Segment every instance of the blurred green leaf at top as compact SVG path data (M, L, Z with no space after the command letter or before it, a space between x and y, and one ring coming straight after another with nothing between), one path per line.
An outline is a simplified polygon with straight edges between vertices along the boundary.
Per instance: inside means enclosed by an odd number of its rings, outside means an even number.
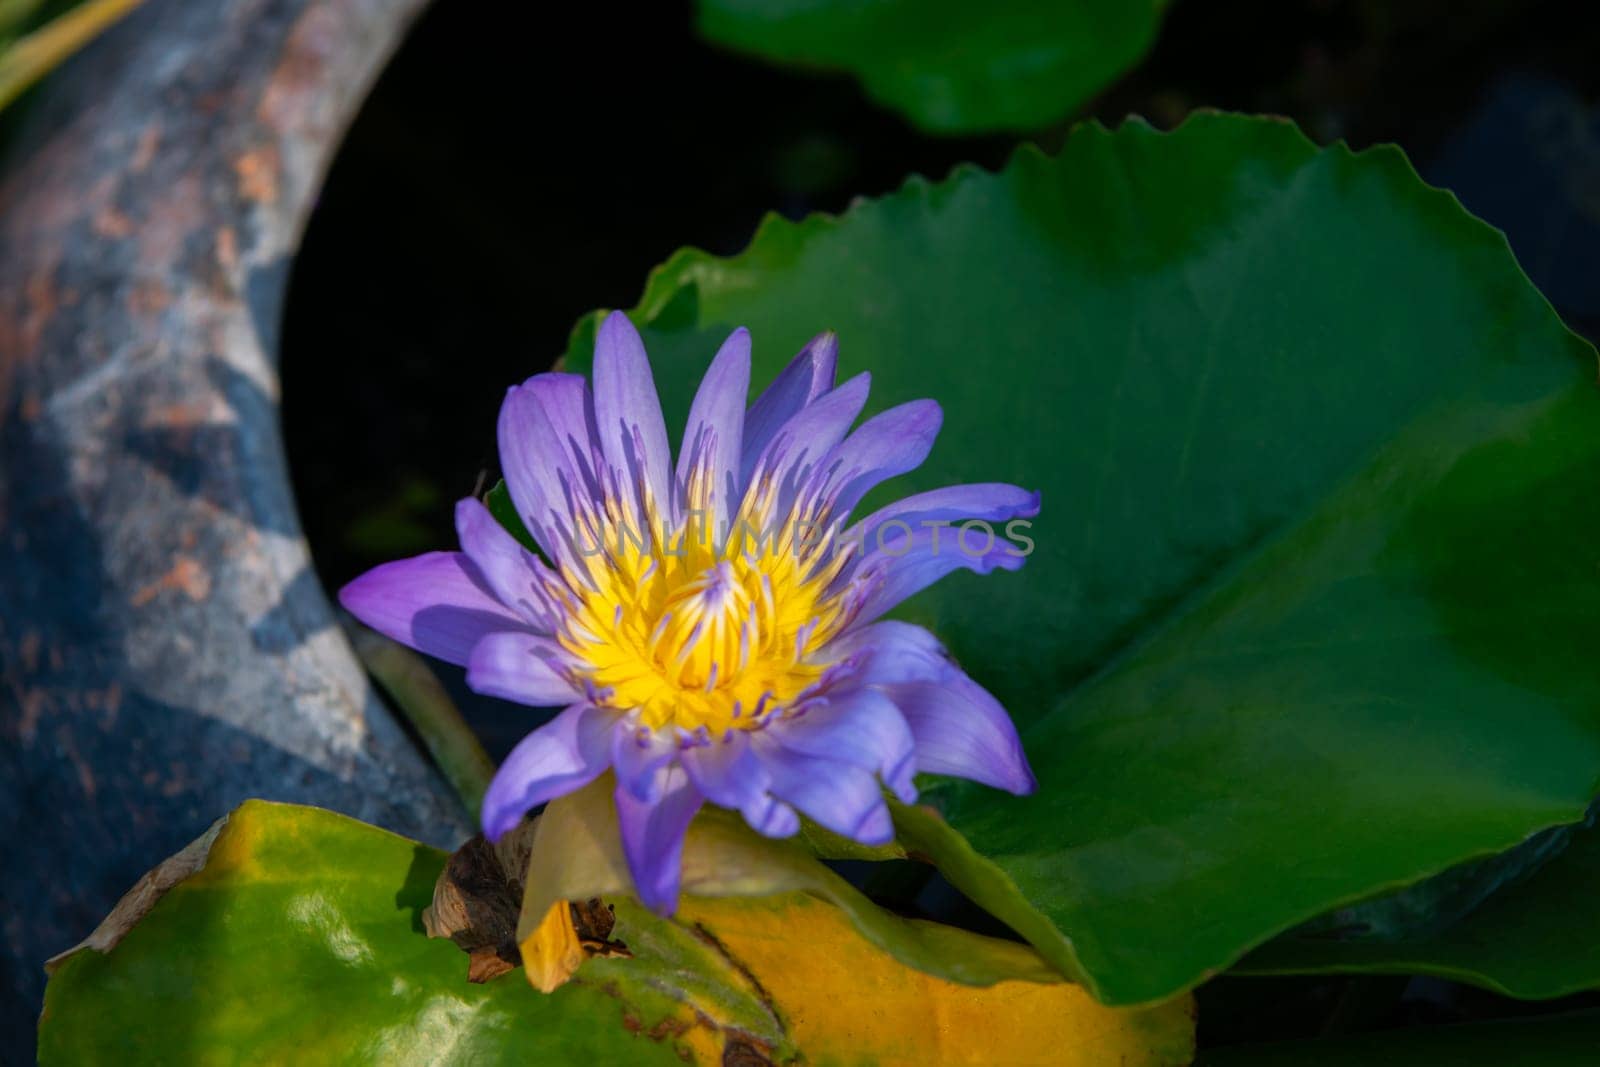
M997 0L979 5L947 0L699 0L697 20L701 34L715 43L777 62L850 72L876 102L899 112L926 132L950 135L1037 128L1064 118L1133 67L1153 44L1166 0L1060 0L1054 4L1027 0Z

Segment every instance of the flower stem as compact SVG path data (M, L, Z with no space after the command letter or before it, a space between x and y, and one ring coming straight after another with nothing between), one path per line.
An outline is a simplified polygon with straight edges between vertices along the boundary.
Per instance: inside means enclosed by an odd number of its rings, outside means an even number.
M13 42L0 53L0 108L4 107L61 62L135 7L141 0L89 0ZM35 5L6 3L4 15L7 21L21 22Z
M427 663L409 649L349 619L345 628L361 661L417 733L431 758L475 819L496 767Z
M11 37L20 32L27 21L43 3L45 0L0 0L0 37Z

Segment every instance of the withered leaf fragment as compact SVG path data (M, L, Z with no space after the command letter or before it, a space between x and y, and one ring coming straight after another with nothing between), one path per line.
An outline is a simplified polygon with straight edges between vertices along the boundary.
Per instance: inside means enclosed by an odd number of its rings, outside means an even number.
M468 980L481 984L524 964L516 933L534 824L531 820L493 846L480 833L451 855L435 886L432 904L422 915L428 936L449 939L469 954ZM626 956L626 945L608 939L615 922L612 909L597 897L582 901L560 902L551 909L539 931L543 941L537 985L547 992L561 985L585 959L595 956Z

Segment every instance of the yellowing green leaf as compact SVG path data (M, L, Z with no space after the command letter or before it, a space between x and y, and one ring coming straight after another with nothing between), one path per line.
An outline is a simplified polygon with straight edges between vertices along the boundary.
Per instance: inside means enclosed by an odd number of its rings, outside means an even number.
M515 975L481 986L466 982L467 956L447 940L427 938L419 921L446 858L438 851L321 809L250 801L232 813L177 866L192 873L164 889L154 882L119 915L120 940L105 935L57 960L46 994L38 1048L45 1065L286 1063L400 1065L550 1063L682 1065L684 1055L715 1063L728 1037L714 1021L691 1016L680 1001L660 997L630 978L603 986L576 981L545 997Z
M898 1064L1045 1064L1142 1067L1187 1064L1193 1053L1193 1003L1187 996L1148 1009L1116 1009L1098 1004L1081 986L1064 981L1029 947L933 923L903 919L878 908L812 857L800 843L762 839L725 812L705 812L692 824L684 847L684 899L672 920L657 917L625 897L632 887L619 846L609 777L549 805L536 826L524 905L525 961L551 904L598 895L615 903L617 923L609 937L628 945L632 958L589 959L573 980L603 982L625 975L657 984L716 1018L732 1019L776 1048L794 1045L808 1062Z
M768 839L755 834L730 812L706 808L690 826L683 851L682 890L685 897L746 897L801 892L821 897L840 909L864 937L906 965L957 982L981 985L1007 980L1054 982L1060 975L1032 949L1016 943L977 936L941 924L902 918L883 910L818 861L798 841ZM611 792L614 783L609 773L583 789L550 803L535 829L518 937L525 942L539 927L555 902L632 894L632 882L621 849Z

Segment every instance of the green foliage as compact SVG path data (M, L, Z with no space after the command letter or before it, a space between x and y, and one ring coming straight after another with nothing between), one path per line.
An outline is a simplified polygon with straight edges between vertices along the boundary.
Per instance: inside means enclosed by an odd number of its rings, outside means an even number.
M928 793L956 834L927 821L925 849L957 884L1111 1004L1147 1002L1189 987L1265 940L1322 912L1417 881L1583 816L1600 769L1600 678L1592 668L1600 617L1593 532L1600 523L1600 404L1594 351L1566 329L1520 271L1500 235L1421 182L1398 150L1319 149L1284 121L1200 114L1169 135L1138 124L1077 129L1056 159L1025 149L998 175L966 169L831 217L765 222L747 252L725 260L687 249L656 270L635 313L655 362L670 423L681 425L694 383L727 331L746 324L755 336L757 382L769 379L811 334L838 331L842 374L871 369L877 407L929 395L946 405L945 431L929 463L896 492L966 481L1008 480L1044 491L1033 554L1022 574L948 578L901 613L930 627L1017 718L1041 788L1027 799L951 782ZM593 318L576 330L567 365L588 369Z
M760 899L689 898L677 920L662 919L617 894L607 955L590 958L553 993L539 993L516 971L479 986L467 982L468 956L450 941L427 938L420 919L446 861L440 852L320 809L251 801L145 880L90 940L55 963L41 1023L39 1057L43 1064L115 1063L478 1064L490 1063L717 1064L748 1062L898 1063L1015 1061L1035 1048L1062 1048L1061 1064L1094 1067L1107 1055L1130 1067L1175 1067L1193 1054L1193 1008L1183 1000L1152 1010L1110 1010L1058 978L1025 946L882 914L873 922L986 978L1031 977L974 990L906 967L855 934L860 918L823 899L838 878L796 849L782 862L741 850L755 835L702 830L690 839L691 862L708 875L695 884L761 893ZM595 839L607 820L586 810L606 797L590 792L559 802L570 818L546 835L559 851L562 880L616 880L617 849ZM478 867L465 887L490 897L496 888ZM874 908L857 896L856 912Z
M934 3L900 0L866 4L842 0L698 0L700 32L714 42L777 61L849 71L859 79L868 94L931 133L958 134L1000 129L1033 129L1063 118L1132 67L1153 43L1166 0L1000 0L982 5L943 0Z
M1594 890L1600 883L1600 829L1578 830L1565 850L1527 877L1506 887L1469 914L1443 929L1422 932L1386 943L1293 932L1272 941L1245 958L1235 970L1247 974L1320 973L1372 973L1429 974L1477 985L1515 997L1534 999L1554 998L1600 987L1600 920L1595 919Z
M594 986L570 984L547 998L520 980L467 984L465 954L449 941L426 938L419 919L446 859L443 853L320 809L250 802L224 820L201 869L174 887L108 953L81 947L56 966L46 994L39 1049L42 1064L127 1063L369 1063L396 1064L572 1062L682 1064L670 1042L645 1036L658 1017L642 1016L634 1030L622 1025L630 1000Z

